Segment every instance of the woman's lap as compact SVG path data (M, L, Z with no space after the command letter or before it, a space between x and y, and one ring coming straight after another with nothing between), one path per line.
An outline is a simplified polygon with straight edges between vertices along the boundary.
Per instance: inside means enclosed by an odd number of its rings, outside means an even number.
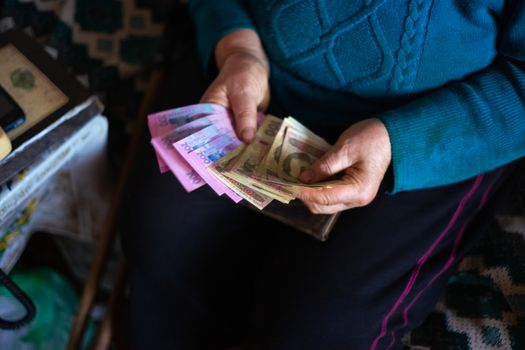
M402 334L421 322L434 305L446 282L451 267L478 234L464 229L501 173L497 171L454 185L435 189L402 193L394 196L382 194L369 206L344 212L335 227L329 240L322 243L215 195L204 189L186 195L171 174L160 175L150 147L145 147L125 201L123 236L124 247L132 267L131 290L131 335L138 350L156 344L157 348L188 349L218 348L233 344L241 335L247 335L262 349L367 349L374 346L382 350L397 342Z
M215 348L206 344L217 344L228 339L241 332L245 332L244 312L253 294L249 284L249 279L258 263L262 243L257 232L263 226L255 224L259 215L245 208L230 203L228 199L217 197L205 187L187 195L172 174L160 174L150 145L145 145L137 161L136 171L127 188L122 216L122 243L132 269L131 278L131 336L137 349L147 348L156 343L159 349L196 349Z

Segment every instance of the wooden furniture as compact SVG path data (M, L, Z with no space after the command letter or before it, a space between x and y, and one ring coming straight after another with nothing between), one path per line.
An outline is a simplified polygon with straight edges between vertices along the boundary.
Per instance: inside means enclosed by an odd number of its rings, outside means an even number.
M76 317L74 321L67 350L74 350L79 349L91 308L103 274L105 270L112 245L114 244L117 232L118 216L123 191L127 180L133 167L135 154L137 153L143 134L147 128L146 117L152 107L163 77L162 68L152 70L146 92L138 112L132 138L127 150L125 160L119 174L117 184L113 194L109 211L97 245L94 261L84 287ZM126 262L122 257L117 278L110 297L105 315L97 336L96 349L107 349L111 341L112 326L111 322L117 305L124 290L127 272Z

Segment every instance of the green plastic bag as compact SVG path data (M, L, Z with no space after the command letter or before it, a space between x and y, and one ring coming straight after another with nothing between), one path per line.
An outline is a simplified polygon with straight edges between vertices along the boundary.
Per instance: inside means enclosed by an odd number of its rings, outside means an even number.
M32 299L36 307L36 317L31 323L17 330L0 330L0 349L5 350L55 350L66 349L73 321L79 300L78 295L69 283L59 274L48 268L37 268L25 271L13 271L10 275L11 279ZM6 319L11 318L15 319L25 312L23 307L16 300L4 287L0 287L0 315ZM83 340L82 349L89 349L94 338L95 330L94 323L89 322Z

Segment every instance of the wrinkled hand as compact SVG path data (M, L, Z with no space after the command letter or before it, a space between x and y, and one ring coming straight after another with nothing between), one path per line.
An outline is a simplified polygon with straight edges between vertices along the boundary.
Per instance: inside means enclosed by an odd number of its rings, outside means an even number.
M372 202L378 192L380 184L386 172L391 160L391 148L389 136L386 128L382 122L376 118L361 121L348 128L340 137L334 146L308 169L301 174L300 180L306 183L315 183L342 171L343 179L350 181L348 185L335 186L331 188L306 188L296 195L307 205L311 212L318 214L330 214L356 207L365 206Z
M253 42L259 40L254 32L241 30L230 34L218 44L219 51L216 51L218 65L220 70L219 74L209 87L201 98L201 102L209 102L219 104L233 111L236 127L236 131L239 138L246 142L250 142L254 137L256 130L257 111L266 109L270 101L269 80L269 68L266 57L261 45L253 45ZM249 42L251 47L240 47Z

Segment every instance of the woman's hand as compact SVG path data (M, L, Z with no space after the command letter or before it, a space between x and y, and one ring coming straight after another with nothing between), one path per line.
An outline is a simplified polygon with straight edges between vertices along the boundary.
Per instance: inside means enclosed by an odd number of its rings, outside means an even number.
M201 98L201 102L209 102L219 104L232 110L234 115L237 135L245 142L250 142L255 135L256 127L257 110L266 110L270 100L269 81L269 64L257 33L251 30L243 29L232 32L220 40L215 50L216 63L219 69L219 74L209 87Z
M301 174L300 180L306 183L314 183L343 171L343 179L348 180L349 184L337 186L330 188L306 188L296 195L303 201L313 213L322 214L331 214L348 209L368 205L376 196L381 182L387 170L391 160L391 148L389 136L386 128L382 122L376 118L361 121L348 128L340 137L334 146L308 169Z

